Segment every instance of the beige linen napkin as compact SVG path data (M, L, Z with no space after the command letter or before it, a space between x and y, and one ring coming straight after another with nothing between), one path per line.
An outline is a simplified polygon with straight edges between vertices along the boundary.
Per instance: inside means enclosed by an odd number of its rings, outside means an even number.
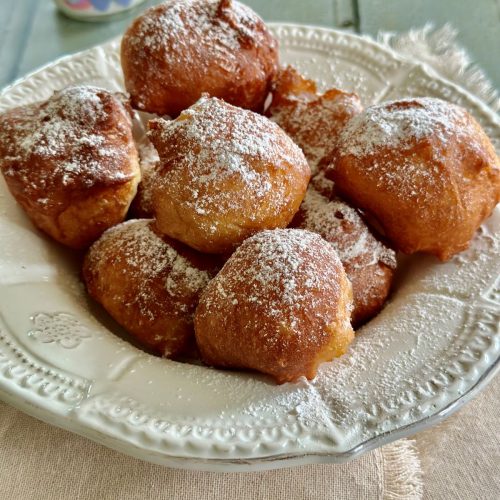
M500 499L500 376L497 376L484 391L473 401L467 404L464 408L441 424L416 435L415 438L424 474L424 496L426 500L467 499L495 500Z

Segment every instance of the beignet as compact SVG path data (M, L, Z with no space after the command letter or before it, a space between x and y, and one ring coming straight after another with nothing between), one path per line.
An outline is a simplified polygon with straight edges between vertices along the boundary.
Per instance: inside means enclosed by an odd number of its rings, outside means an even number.
M200 251L210 253L223 253L232 251L248 237L261 230L288 226L305 195L310 176L310 170L302 151L277 125L261 115L235 107L215 98L204 97L173 121L158 119L149 122L149 137L161 157L153 193L153 206L157 219L157 227L162 233L179 240Z
M332 246L316 234L298 229L265 230L246 240L232 255L219 273L208 285L202 294L195 315L196 340L203 360L210 365L219 367L252 369L271 375L279 383L296 380L302 376L313 379L320 364L344 353L354 336L350 321L352 302L352 289L341 263Z
M315 82L300 75L293 67L289 66L280 70L273 85L272 100L266 114L284 130L303 151L305 156L308 161L313 175L317 172L320 161L332 151L335 145L338 135L346 123L363 109L359 97L353 93L347 93L338 89L330 89L322 94L318 93Z
M475 119L463 108L435 98L417 98L383 103L370 107L352 119L343 130L329 164L327 174L335 183L335 189L378 221L390 241L397 249L409 254L420 251L433 254L442 260L447 260L453 255L467 248L479 225L490 215L500 198L500 162L490 141Z
M127 90L130 94L133 106L141 110L174 117L197 101L204 92L235 105L256 111L261 111L278 65L278 44L261 19L248 7L234 0L173 0L148 9L132 23L123 36L121 47L121 61Z
M36 226L58 241L72 248L85 248L98 238L106 229L122 221L135 194L140 177L137 152L132 136L132 124L129 110L119 97L103 89L85 86L73 86L54 93L47 101L12 109L0 115L0 167L10 191Z
M107 310L109 314L129 332L143 346L155 353L167 357L174 357L185 352L194 341L193 316L201 291L218 270L218 262L209 256L202 255L179 243L159 236L154 227L154 221L146 219L128 220L108 230L91 247L86 255L83 267L83 277L89 294Z

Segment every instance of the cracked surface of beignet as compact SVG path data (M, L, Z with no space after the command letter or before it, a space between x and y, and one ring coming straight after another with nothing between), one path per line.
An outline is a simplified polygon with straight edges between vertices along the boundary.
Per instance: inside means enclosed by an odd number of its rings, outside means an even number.
M315 82L307 79L301 75L293 67L289 66L280 70L273 85L272 101L266 112L267 116L281 127L302 149L309 163L313 175L317 172L320 161L333 150L339 133L349 120L363 110L359 96L353 93L348 93L338 89L330 89L322 94L318 92Z

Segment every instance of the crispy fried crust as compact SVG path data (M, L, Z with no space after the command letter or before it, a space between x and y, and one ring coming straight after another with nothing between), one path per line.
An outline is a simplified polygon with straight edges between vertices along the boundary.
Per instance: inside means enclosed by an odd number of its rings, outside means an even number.
M159 236L156 231L152 220L142 219L127 221L108 230L88 251L83 266L83 278L89 294L105 308L111 316L136 338L139 343L156 354L171 357L184 353L194 339L193 316L201 291L218 269L220 264L213 257L202 255L179 243Z
M223 253L232 251L248 237L261 230L287 226L298 209L306 191L310 176L310 170L302 152L278 126L263 116L230 105L218 99L204 97L173 121L151 120L149 136L160 156L160 164L156 174L156 183L153 192L153 206L160 231L200 251L210 253Z
M351 319L353 326L357 328L377 314L382 308L389 294L396 263L395 253L375 237L357 211L335 195L325 196L310 185L305 198L292 222L291 226L311 231L320 235L331 244L338 254L353 288L353 300L354 306Z
M351 285L333 248L319 236L310 232L296 229L262 231L245 241L230 258L216 277L211 281L202 294L195 316L196 339L203 360L208 364L219 367L252 369L271 375L279 383L296 380L302 376L313 379L321 362L328 361L344 353L353 338L350 317L352 302Z
M289 66L280 70L273 84L272 101L265 113L282 128L302 149L314 175L318 169L319 162L334 149L338 135L347 122L354 116L363 110L360 99L355 93L347 93L338 89L330 89L322 94L318 93L315 82L300 75L293 67Z

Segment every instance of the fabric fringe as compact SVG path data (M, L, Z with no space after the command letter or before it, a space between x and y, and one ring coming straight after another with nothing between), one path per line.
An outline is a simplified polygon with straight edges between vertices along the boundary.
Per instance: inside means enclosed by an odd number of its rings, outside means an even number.
M423 475L415 440L402 439L381 449L381 455L383 462L383 487L382 498L385 500L420 500L423 498Z
M380 32L377 37L377 41L391 48L406 58L419 60L430 66L441 76L461 86L481 99L495 111L500 113L500 95L481 68L474 64L468 52L456 42L458 32L449 22L440 28L435 28L433 24L429 23L422 28L414 29L404 33Z

